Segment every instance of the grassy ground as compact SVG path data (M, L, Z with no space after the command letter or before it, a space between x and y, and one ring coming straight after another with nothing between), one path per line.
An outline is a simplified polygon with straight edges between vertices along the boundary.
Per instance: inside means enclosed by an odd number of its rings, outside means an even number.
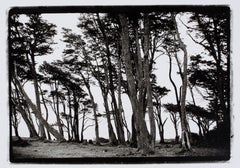
M61 143L52 141L42 141L31 139L25 139L29 145L16 146L14 145L12 146L11 157L12 161L17 160L28 161L28 159L32 160L33 159L65 159L72 158L70 159L85 158L113 158L111 159L118 158L139 158L143 157L141 153L135 148L132 148L128 146L112 146L107 143L102 144L101 146L97 146L93 144L89 144L85 145L80 143L66 142ZM200 147L193 147L192 152L181 152L181 148L180 148L179 144L174 144L168 143L166 144L156 144L155 153L151 155L144 156L144 158L164 158L168 161L168 158L175 158L172 160L178 161L178 158L187 158L191 157L199 159L204 158L210 158L205 160L211 160L211 158L224 158L229 155L227 150L223 149Z

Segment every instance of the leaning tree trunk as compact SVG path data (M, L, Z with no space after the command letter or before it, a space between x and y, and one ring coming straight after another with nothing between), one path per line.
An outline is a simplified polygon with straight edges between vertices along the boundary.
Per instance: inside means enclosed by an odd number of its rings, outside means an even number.
M44 94L41 88L41 83L39 86L39 89L42 100L45 110L46 114L46 116L45 120L48 121L48 110L44 96ZM48 140L51 140L51 136L48 130L47 132Z
M39 137L35 128L33 124L32 126L32 124L28 118L28 117L25 111L20 105L16 105L17 110L19 111L22 116L22 117L24 120L26 124L30 134L30 137Z
M60 134L64 135L61 121L59 109L59 103L60 105L59 99L58 84L57 80L56 82L55 80L55 85L56 99L56 113L57 123L59 130Z
M97 117L96 104L94 100L94 98L91 92L89 84L87 88L87 89L89 93L93 108L94 115L95 127L96 142L97 145L100 145L99 134L99 130L98 121Z
M34 55L31 55L31 59L32 63L31 67L33 76L33 80L35 92L36 102L37 107L41 114L41 109L40 96L38 88L37 73L36 75L35 62ZM45 132L44 127L41 122L39 122L40 138L42 139L46 139L46 135Z
M116 145L118 144L117 139L112 126L110 113L107 99L107 95L106 93L102 93L103 95L104 102L104 106L106 111L106 115L108 127L109 138L110 142L112 145Z
M181 117L180 115L181 120L182 134L181 141L183 150L191 150L191 147L189 137L188 124L186 116L186 107L185 102L186 102L187 84L187 56L188 58L186 47L182 40L181 40L177 25L175 18L176 17L173 13L172 16L171 14L172 18L176 32L177 38L179 39L177 39L179 43L179 47L180 47L184 54L183 65L183 77L181 95Z
M22 117L26 124L29 131L30 137L39 137L33 123L29 118L30 118L30 113L28 117L28 113L26 112L26 108L24 109L25 108L21 106L21 103L13 101L15 100L13 98L12 102L17 110L19 111L22 116ZM18 88L17 90L17 86L15 82L13 82L16 89L16 95L17 100L21 100L23 98L19 96L21 95L20 94Z
M60 141L64 141L65 140L63 136L60 134L59 134L57 130L56 130L43 118L41 113L38 108L31 100L28 96L27 94L16 77L14 77L14 79L19 90L25 99L32 110L36 117L43 126L58 140Z
M197 116L197 123L199 131L199 135L202 139L203 134L202 133L201 124L201 120L199 116ZM193 88L189 82L188 86L189 84L189 87L192 99L194 107L195 105L196 107L196 104L193 92Z

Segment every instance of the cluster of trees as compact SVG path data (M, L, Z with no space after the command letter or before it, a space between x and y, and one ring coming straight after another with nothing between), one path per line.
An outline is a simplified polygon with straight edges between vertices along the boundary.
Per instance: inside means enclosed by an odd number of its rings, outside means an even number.
M22 15L16 14L11 15L9 19L9 32L10 80L11 94L10 98L11 120L16 136L18 136L18 115L22 118L26 124L31 137L38 137L42 139L50 139L54 138L58 140L83 141L84 137L84 131L90 126L87 122L93 119L95 131L96 144L100 144L98 121L100 117L106 117L109 140L112 145L125 144L128 140L132 146L136 147L145 154L153 153L156 140L156 127L159 129L160 142L164 144L164 126L167 121L162 119L162 108L168 111L176 133L176 142L179 142L178 123L181 122L181 144L184 150L191 150L191 139L189 119L195 122L199 129L199 136L205 137L208 133L210 125L216 121L216 132L223 133L227 144L230 123L229 112L230 105L229 74L229 21L228 12L215 14L191 12L192 13L156 12L144 13L138 12L134 13L80 13L78 27L81 33L78 34L67 28L62 29L62 40L66 45L62 59L50 63L46 61L39 65L35 60L38 56L50 56L53 51L52 47L54 43L53 38L56 34L56 25L49 23L42 18L41 14L31 14L25 15L27 21L21 21ZM157 67L156 60L159 54L169 56L169 70L167 70L176 98L175 103L162 104L161 100L170 90L157 84L155 71ZM204 49L204 54L190 56L186 46L180 35L177 18L180 15L189 17L189 22L185 24L193 43L201 45ZM129 98L132 110L131 131L127 124L125 116L124 105L121 98L121 94L126 94ZM104 104L105 111L101 114L98 110L98 105L92 89L93 85L99 87ZM172 58L177 62L182 83L179 89L172 77ZM208 107L204 109L197 104L194 97L196 92L209 102ZM26 90L26 83L33 83L35 95L35 99L31 99ZM54 113L56 117L55 123L49 123L49 113ZM190 90L192 101L187 103L186 98L187 90ZM146 114L149 118L149 128L147 127Z

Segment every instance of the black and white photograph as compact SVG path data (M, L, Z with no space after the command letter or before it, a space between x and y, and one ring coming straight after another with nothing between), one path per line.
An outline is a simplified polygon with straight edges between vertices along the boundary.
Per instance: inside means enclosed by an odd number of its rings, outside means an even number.
M9 124L5 126L8 131L7 143L9 164L97 164L118 164L207 163L230 162L232 157L234 132L233 124L235 120L233 106L233 63L232 50L233 46L232 33L233 27L231 6L226 4L208 5L99 5L65 6L13 6L8 9L6 20L7 24L7 74L8 93L7 100L7 119Z

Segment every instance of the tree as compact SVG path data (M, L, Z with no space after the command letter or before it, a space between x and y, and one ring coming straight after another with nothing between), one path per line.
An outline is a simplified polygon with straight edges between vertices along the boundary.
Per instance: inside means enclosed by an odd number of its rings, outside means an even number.
M19 91L26 101L30 107L33 111L33 112L38 120L39 120L39 122L43 124L43 125L56 139L60 141L64 141L65 140L63 136L60 134L50 125L49 124L42 116L36 105L33 103L29 97L19 81L16 77L13 77L14 83L16 83L16 85Z
M136 57L138 61L135 62L136 74L136 78L133 73L134 69L132 63L130 48L129 44L130 44L129 34L128 21L128 17L124 14L119 14L120 23L121 27L121 48L123 60L125 64L126 74L128 85L129 95L134 115L136 122L138 142L138 148L145 154L152 153L154 150L154 145L153 141L155 137L154 134L154 124L151 119L151 136L150 136L146 126L146 123L144 119L144 108L143 106L145 97L144 94L144 89L149 89L149 86L144 83L145 82L149 83L149 71L142 73L141 72L146 70L143 66L143 60L140 54L140 48L138 40L138 34L135 30L136 36ZM144 63L148 64L148 54L149 50L148 45L148 27L148 20L149 19L145 18L145 41ZM151 114L151 104L148 104L150 109L149 108L150 117L154 117ZM134 29L137 30L138 23L137 25L136 23ZM153 99L148 95L148 99ZM143 80L143 73L145 77ZM151 92L151 90L148 91Z
M179 31L177 25L177 23L175 19L176 15L174 14L172 14L172 17L176 33L178 42L179 42L179 47L183 52L184 56L183 63L183 73L182 71L183 77L182 83L181 98L181 114L180 116L181 120L182 134L181 138L182 146L183 150L191 150L190 140L189 138L188 123L186 117L186 104L185 106L186 101L187 85L187 61L188 55L187 51L186 46L183 42L180 37Z
M186 107L186 111L188 115L189 115L193 122L194 122L198 125L199 129L199 136L206 136L209 130L210 125L212 124L215 119L215 115L213 113L209 112L205 109L202 107L198 106L194 104L188 104Z
M40 56L46 55L52 52L51 44L53 44L52 37L56 34L55 25L49 23L41 18L41 15L37 14L31 14L26 16L30 19L24 24L19 21L19 16L13 15L10 17L12 18L10 28L11 26L12 39L12 43L14 47L12 47L13 55L13 60L15 65L19 64L19 56L26 64L25 70L28 67L26 78L33 80L34 86L35 91L36 103L38 110L35 112L40 112L41 116L41 109L39 89L38 81L37 77L35 57ZM40 137L44 139L46 137L43 125L40 121ZM15 74L18 75L18 73Z
M31 14L33 15L29 15L29 22L25 24L26 26L23 32L25 33L24 35L26 39L28 51L27 55L29 55L31 61L30 65L32 72L35 91L36 103L39 110L41 112L40 96L38 87L38 83L37 74L35 66L36 65L35 58L37 56L42 56L48 54L52 52L52 48L49 46L53 43L52 38L56 33L55 27L57 27L55 25L51 24L48 23L41 18L41 16L36 14ZM45 132L43 127L41 123L40 124L40 137L42 138L46 138Z
M91 69L90 65L91 66L90 62L91 58L88 54L88 52L85 47L86 44L82 38L81 35L78 35L70 32L72 31L68 29L65 29L64 36L64 41L67 45L67 49L65 50L64 51L64 56L69 59L65 59L61 66L63 66L74 73L80 77L87 90L88 94L90 97L92 104L94 114L95 124L96 143L100 145L99 138L99 128L98 124L96 104L92 93L90 83L89 83L91 79Z
M83 30L84 36L87 42L91 43L91 45L85 45L86 49L88 53L88 58L91 56L93 59L87 59L88 62L91 67L90 69L93 76L98 82L101 89L107 115L107 119L109 131L110 141L114 144L116 140L112 127L110 119L109 111L109 107L112 107L112 113L114 117L114 121L119 142L122 144L125 144L124 130L123 125L124 125L123 120L122 111L120 105L116 98L115 93L117 85L119 88L116 72L116 65L115 61L117 61L116 56L117 56L116 49L117 44L116 43L116 38L117 33L115 33L116 29L116 25L113 20L114 18L108 14L101 14L97 13L95 14L84 14L78 19L81 21L78 26L80 28ZM108 105L107 98L109 94L111 98L111 106Z
M154 111L155 119L156 119L159 131L160 139L160 143L164 143L164 126L167 120L167 117L163 122L162 118L161 113L162 115L162 109L161 111L162 105L161 100L164 96L168 95L167 94L170 90L169 91L166 87L162 87L155 85L152 86L153 90L153 104L155 108L155 113Z
M69 106L70 110L68 115L64 114L65 118L66 116L67 124L71 125L73 136L73 140L78 142L79 140L80 142L79 129L79 102L86 97L86 95L85 91L80 87L84 85L84 83L79 78L73 77L73 75L69 72L67 72L67 70L74 71L71 69L64 69L64 66L66 66L66 64L70 66L72 62L71 61L65 62L61 61L57 60L59 61L53 62L50 64L46 62L45 61L41 67L40 66L40 71L46 75L44 76L48 76L48 80L52 80L55 84L57 79L59 86L61 83L62 87L66 88L68 92L66 96L69 96ZM62 127L62 122L60 119L60 115L59 108L57 111L56 107L52 107L53 111L55 111L57 120L57 125ZM63 97L65 95L61 95L60 92L56 92L56 90L53 90L50 95L55 97L56 96L51 94L59 94L59 98ZM60 102L61 101L56 102L54 98L53 103L53 105ZM72 118L71 109L72 107L74 113ZM72 101L71 98L71 94L72 96Z
M210 101L209 106L212 112L216 114L216 119L217 127L222 124L225 126L219 126L224 129L218 132L224 133L226 141L229 145L230 136L229 132L230 128L230 121L229 117L230 107L230 37L229 39L230 31L230 8L218 13L194 13L190 18L190 22L196 25L192 27L187 27L189 30L189 35L195 43L199 44L204 48L207 53L206 57L207 61L203 59L198 56L196 61L209 67L210 71L208 72L201 67L196 72L192 74L192 82L197 86L203 87L207 88L209 95ZM202 83L206 78L201 79L194 75L200 74L199 73L203 72L202 76L207 77L211 77L206 85ZM194 32L194 36L192 35Z
M170 118L174 126L175 134L175 142L178 143L179 143L179 139L178 128L180 116L180 112L178 106L179 105L169 103L167 104L165 104L163 105L166 110L170 113Z
M83 106L83 109L82 107L81 111L83 115L82 117L81 132L81 141L79 142L83 142L84 140L84 131L91 126L94 126L92 125L87 125L86 127L87 120L88 122L87 114L92 112L90 111L92 108L91 104L91 100L90 99L86 99L81 101Z

